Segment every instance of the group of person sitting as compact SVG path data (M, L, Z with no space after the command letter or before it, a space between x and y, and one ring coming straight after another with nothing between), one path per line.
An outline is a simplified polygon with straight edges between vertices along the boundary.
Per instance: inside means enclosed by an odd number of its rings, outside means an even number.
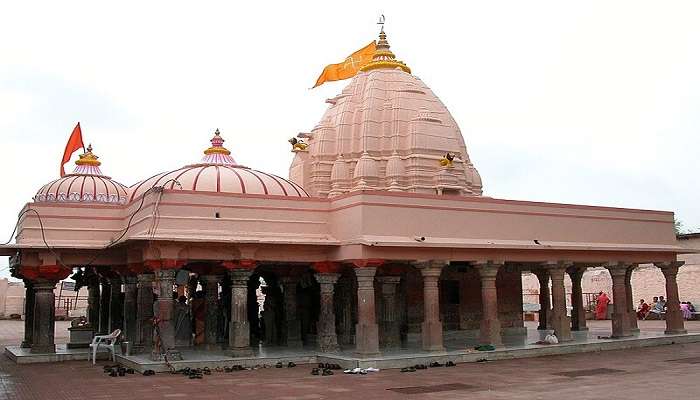
M664 296L653 297L653 300L651 304L646 303L644 299L640 299L637 309L637 316L639 320L644 320L651 316L656 317L653 319L661 319L667 308L667 303ZM684 319L687 320L693 319L693 316L696 311L693 305L690 301L685 301L680 303L680 308Z

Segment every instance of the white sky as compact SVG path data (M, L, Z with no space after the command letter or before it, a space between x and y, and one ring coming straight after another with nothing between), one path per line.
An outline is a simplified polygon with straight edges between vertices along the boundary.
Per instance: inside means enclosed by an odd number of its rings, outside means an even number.
M0 173L0 243L9 237L18 212L42 184L57 177L62 150L75 123L80 120L85 138L101 158L103 172L128 185L149 176L199 159L216 127L239 163L286 177L291 158L287 138L313 127L327 106L323 100L338 93L346 82L332 83L309 91L325 64L338 62L376 37L378 14L385 13L391 49L442 99L460 125L472 159L482 176L486 195L504 198L672 210L688 229L700 230L700 167L697 160L700 134L700 1L458 1L249 2L130 2L28 2L0 0L0 129L3 163ZM0 271L8 260L0 259Z

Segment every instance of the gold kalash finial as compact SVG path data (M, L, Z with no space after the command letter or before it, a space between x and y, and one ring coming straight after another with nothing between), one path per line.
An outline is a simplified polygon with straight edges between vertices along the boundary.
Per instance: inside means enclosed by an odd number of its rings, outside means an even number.
M403 61L397 60L394 54L390 49L386 34L384 31L385 18L382 13L378 23L381 27L375 53L372 60L366 65L361 68L360 71L365 72L377 69L400 69L407 73L411 73L410 69Z
M100 158L92 153L92 148L91 144L89 144L84 154L79 155L79 159L75 161L75 165L83 165L100 166L101 162L97 159Z

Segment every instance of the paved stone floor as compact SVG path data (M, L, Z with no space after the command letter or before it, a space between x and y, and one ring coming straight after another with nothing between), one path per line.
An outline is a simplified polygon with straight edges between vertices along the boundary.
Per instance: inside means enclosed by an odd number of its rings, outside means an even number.
M412 373L402 373L397 370L386 370L366 375L311 376L309 364L289 369L266 369L228 373L215 373L200 380L191 380L179 375L161 374L151 377L132 375L112 378L103 373L101 366L93 366L85 361L74 361L57 364L16 365L4 356L0 356L0 400L9 399L270 399L458 399L691 399L700 398L700 343L640 349L578 354L458 365L452 368L432 368ZM0 351L4 346L18 343L22 335L22 323L15 321L0 321ZM663 323L658 321L643 321L640 325L641 330L663 330ZM65 323L57 323L56 342L66 341ZM700 331L700 322L692 322L687 325L690 331ZM594 321L592 326L603 326L606 322Z

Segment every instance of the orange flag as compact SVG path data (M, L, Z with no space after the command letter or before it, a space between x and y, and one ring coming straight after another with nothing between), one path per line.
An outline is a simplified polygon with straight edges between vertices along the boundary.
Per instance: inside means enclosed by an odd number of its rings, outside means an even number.
M376 49L376 42L374 41L347 57L344 62L336 64L331 64L325 67L323 71L317 80L314 88L328 81L334 81L347 79L353 77L360 69L371 61Z
M63 156L62 161L60 168L60 175L61 177L65 176L64 166L70 159L72 154L77 150L84 147L80 125L80 123L78 122L71 134L66 145Z

